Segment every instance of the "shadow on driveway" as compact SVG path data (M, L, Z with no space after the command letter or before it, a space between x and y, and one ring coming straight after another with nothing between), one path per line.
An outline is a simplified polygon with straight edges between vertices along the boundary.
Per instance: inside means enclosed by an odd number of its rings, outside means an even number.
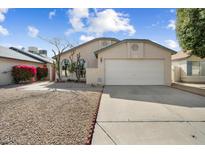
M166 86L105 86L104 90L104 94L108 94L111 98L123 99L128 100L136 100L136 104L138 100L139 101L142 101L148 103L153 103L166 104L171 105L188 107L193 108L204 108L205 106L205 97L187 92L173 88Z

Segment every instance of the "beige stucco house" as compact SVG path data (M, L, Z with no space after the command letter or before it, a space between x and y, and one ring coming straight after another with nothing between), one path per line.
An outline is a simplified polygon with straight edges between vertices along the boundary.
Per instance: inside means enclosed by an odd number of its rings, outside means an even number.
M202 59L196 56L192 55L188 52L182 52L182 51L172 56L172 78L174 82L182 82L199 83L205 83L205 58Z
M6 47L0 46L0 86L3 85L13 84L13 78L11 74L12 67L16 65L25 65L38 67L38 66L42 67L46 64L49 71L48 74L48 80L53 80L53 74L52 76L54 70L53 67L52 60L35 55L31 53L25 52L27 51L22 51L16 48L11 48L11 49Z
M176 52L163 46L149 40L141 39L128 39L120 41L114 38L96 38L69 50L63 53L61 59L63 60L65 59L69 60L69 58L74 51L76 57L76 54L80 53L81 57L86 60L86 83L89 84L115 85L171 85L171 55L176 53Z

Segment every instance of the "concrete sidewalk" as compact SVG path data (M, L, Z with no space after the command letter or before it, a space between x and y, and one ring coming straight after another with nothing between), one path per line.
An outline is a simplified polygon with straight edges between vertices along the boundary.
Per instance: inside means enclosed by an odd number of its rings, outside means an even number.
M205 144L205 97L168 87L164 86L106 86L103 93L97 120L93 137L92 144Z

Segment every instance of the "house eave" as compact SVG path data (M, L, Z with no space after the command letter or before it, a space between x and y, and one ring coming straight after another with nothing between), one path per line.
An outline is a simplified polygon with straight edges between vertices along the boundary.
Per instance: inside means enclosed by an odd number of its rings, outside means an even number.
M177 53L177 52L173 50L159 44L150 40L146 39L126 39L121 41L120 41L113 44L109 46L98 50L94 52L95 56L98 57L98 54L106 50L106 49L114 47L123 43L130 42L134 42L138 41L136 42L150 43L164 49L172 54L172 55Z

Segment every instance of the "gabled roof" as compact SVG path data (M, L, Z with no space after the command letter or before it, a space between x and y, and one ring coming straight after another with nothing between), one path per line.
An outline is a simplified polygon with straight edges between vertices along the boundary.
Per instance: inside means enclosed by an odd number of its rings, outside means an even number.
M177 52L173 50L159 44L150 40L146 39L125 39L121 41L119 41L111 45L104 48L98 50L94 52L94 53L96 56L100 53L104 51L109 48L111 48L123 43L128 42L136 41L139 42L145 42L150 43L166 50L172 54L174 54Z
M180 60L185 59L190 57L192 55L188 52L185 52L181 51L173 55L172 56L172 60Z
M62 54L67 53L81 47L90 43L94 42L95 41L102 40L106 40L119 41L118 39L109 37L99 37L101 38L96 38L91 40L79 45L68 50L62 53Z
M14 47L11 47L9 48L15 51L25 55L32 58L37 59L37 60L42 62L45 63L51 63L54 61L52 59L48 57L44 57L36 54L34 54L28 51L24 51Z
M40 63L44 63L41 61L36 59L25 55L14 50L1 46L0 47L0 57L7 58L15 59L20 60L33 62Z

